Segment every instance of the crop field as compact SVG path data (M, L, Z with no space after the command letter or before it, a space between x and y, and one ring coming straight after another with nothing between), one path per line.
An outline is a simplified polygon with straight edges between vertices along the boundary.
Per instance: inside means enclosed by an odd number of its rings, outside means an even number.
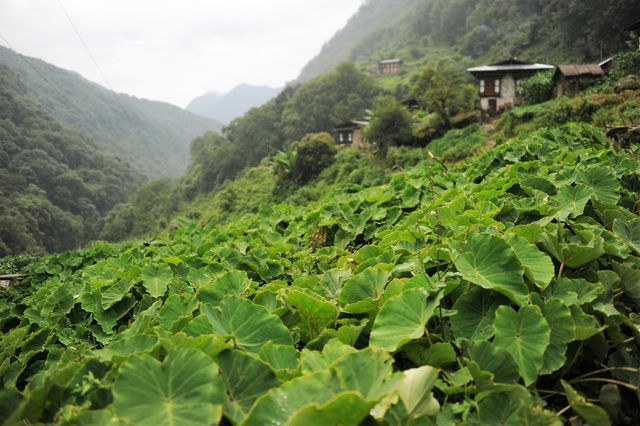
M201 227L185 222L155 239L119 244L94 243L89 249L50 256L29 266L30 277L0 292L0 424L129 425L343 425L374 424L397 425L500 424L559 425L571 420L597 425L630 424L640 417L640 162L634 154L613 149L600 131L584 124L542 130L510 140L481 155L448 167L429 161L397 174L385 185L344 193L301 206L264 204L258 214L238 216L226 224Z

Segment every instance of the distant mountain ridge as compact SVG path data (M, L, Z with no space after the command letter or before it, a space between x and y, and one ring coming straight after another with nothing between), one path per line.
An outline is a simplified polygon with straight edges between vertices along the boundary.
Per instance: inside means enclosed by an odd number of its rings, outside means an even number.
M240 117L252 108L260 106L268 101L278 95L282 88L277 88L247 84L240 84L224 95L213 92L205 94L194 99L187 105L186 110L204 117L216 120L225 124L229 123L234 119Z
M131 163L134 168L149 178L178 177L184 172L188 163L191 140L209 130L221 130L222 124L213 120L205 118L166 103L147 100L113 92L84 78L76 73L59 68L41 60L20 55L0 45L0 62L21 77L30 97L47 113L63 124L82 132L91 138L94 143L107 152Z

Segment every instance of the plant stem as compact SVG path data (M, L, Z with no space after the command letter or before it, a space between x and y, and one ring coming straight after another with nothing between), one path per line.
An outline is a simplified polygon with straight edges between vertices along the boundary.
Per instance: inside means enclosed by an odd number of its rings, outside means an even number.
M624 371L634 373L639 373L640 369L628 367L607 367L602 369L593 371L582 375L575 378L574 380L577 380L589 377L596 375L600 373L612 371Z
M629 389L638 392L639 388L635 386L628 383L612 379L602 378L586 378L584 379L572 380L568 382L571 384L590 382L602 382L615 384Z

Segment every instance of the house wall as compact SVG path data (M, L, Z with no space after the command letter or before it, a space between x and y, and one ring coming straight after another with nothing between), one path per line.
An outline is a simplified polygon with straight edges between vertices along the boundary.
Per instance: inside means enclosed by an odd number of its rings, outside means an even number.
M500 92L499 96L481 97L480 101L481 109L485 111L489 111L489 101L492 99L496 100L497 111L503 110L512 106L516 103L516 80L512 74L507 74L501 78L500 88Z
M365 145L364 134L362 127L358 129L354 130L353 135L353 145L360 146Z

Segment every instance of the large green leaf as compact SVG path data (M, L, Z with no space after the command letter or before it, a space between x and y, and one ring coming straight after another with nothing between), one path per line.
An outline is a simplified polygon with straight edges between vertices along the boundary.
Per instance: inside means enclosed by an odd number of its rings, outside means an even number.
M242 348L250 352L258 353L263 345L270 341L276 344L292 345L293 343L290 332L278 317L269 313L264 307L254 304L250 301L236 296L226 296L218 306L204 304L201 308L202 313L206 316L213 328L214 332L222 336L228 336L232 338L235 346Z
M143 284L151 296L152 297L162 297L165 293L168 286L173 279L173 273L169 265L163 264L155 265L157 264L148 264L144 269L142 273Z
M543 365L544 353L549 345L551 330L537 306L523 306L518 312L507 306L502 306L497 309L494 324L496 347L505 349L512 355L518 367L519 373L527 386L535 381Z
M120 367L117 378L113 387L114 407L118 416L134 424L145 426L182 426L212 424L217 423L221 416L224 390L216 365L209 357L194 349L184 348L176 348L169 353L162 363L149 355L133 356Z
M581 171L577 174L576 183L582 184L591 189L593 193L592 198L594 201L607 207L612 206L616 206L620 197L619 191L620 185L613 170L609 167L597 166L593 166Z
M613 223L613 230L615 234L623 240L630 248L634 250L636 254L640 254L640 219L635 219L626 221L615 219Z
M390 275L389 272L378 267L371 267L352 277L345 282L339 297L340 302L344 306L342 310L349 313L365 313L377 308L381 297Z
M287 382L277 388L271 390L259 398L245 419L242 425L254 426L286 424L288 419L307 406L313 404L321 405L332 399L336 392L336 385L329 371L319 371L315 373L305 375Z
M237 424L242 421L253 405L256 399L271 389L280 385L280 381L276 377L275 373L266 364L255 358L240 351L234 350L228 350L221 353L218 357L218 361L220 368L220 373L226 389L226 396L224 406L224 415Z
M406 409L409 418L416 418L424 416L433 416L439 412L440 405L433 395L432 389L440 371L430 366L424 366L418 368L405 370L400 384L399 395Z
M382 349L392 352L411 340L422 337L425 332L425 326L438 306L443 293L430 297L425 289L415 288L403 292L387 300L383 305L374 322L370 337L370 346Z
M235 295L240 296L251 287L251 283L245 271L229 271L219 278L212 282L201 284L198 293L198 298L205 303L217 303L223 298L228 295Z
M550 343L544 354L544 360L543 367L540 372L542 374L549 374L559 369L565 364L566 360L565 353L567 349L567 344L573 340L575 335L575 324L569 308L559 299L553 298L542 306L542 313L551 330Z
M336 396L321 404L312 403L308 404L291 416L287 422L287 426L331 425L359 425L369 413L375 404L374 402L366 401L356 392L350 391L338 393Z
M453 307L456 312L451 318L452 331L456 339L461 340L465 339L470 341L479 340L487 340L493 336L493 323L496 309L500 306L508 303L508 299L500 294L483 289L479 287L473 287L460 296Z
M561 188L553 199L552 205L558 209L555 215L556 218L563 221L567 219L568 217L575 218L583 214L585 206L592 196L593 192L588 186L582 184L578 184L574 186L565 186Z
M455 249L454 262L457 269L465 279L484 288L500 292L518 304L522 305L527 303L528 288L523 279L524 269L510 245L499 237L485 234L471 233L468 237L467 243L463 248Z
M561 379L561 383L567 396L567 399L572 409L592 426L608 426L612 424L605 409L590 402L583 396L573 389L570 384Z
M530 243L524 238L518 235L510 233L505 236L505 239L512 248L516 256L524 268L525 274L535 285L541 289L546 288L553 278L555 273L553 264L549 256L541 252L535 245Z
M306 338L306 340L310 340L318 336L325 327L335 321L341 311L332 303L308 289L302 288L290 288L283 291L287 303L295 308L302 320L300 326L300 331Z
M474 341L469 348L469 356L471 360L477 363L482 370L492 373L496 382L505 383L515 383L519 377L519 372L518 367L510 353L506 350L498 347L487 341Z

